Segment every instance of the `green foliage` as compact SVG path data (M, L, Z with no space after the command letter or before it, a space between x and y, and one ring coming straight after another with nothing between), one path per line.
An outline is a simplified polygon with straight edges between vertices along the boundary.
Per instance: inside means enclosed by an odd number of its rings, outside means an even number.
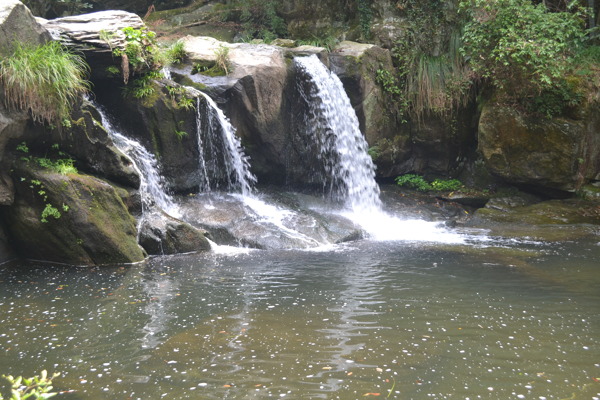
M216 58L215 60L216 64L216 68L224 72L226 76L229 72L228 73L229 65L229 47L224 46L220 44L219 48L214 51Z
M58 219L62 216L59 210L51 204L47 203L41 215L41 222L46 223L48 222L48 217L52 217L56 219Z
M432 189L432 186L421 176L413 174L407 174L400 176L396 177L395 182L400 186L406 187L417 190L422 191L428 191Z
M186 136L188 135L188 133L184 131L176 130L175 129L175 133L177 137L180 141Z
M130 95L138 99L143 99L148 97L155 93L156 89L151 80L159 79L163 76L157 71L150 71L135 79L129 85L124 88L124 96L129 96Z
M21 143L17 145L16 150L18 151L26 154L29 153L29 149L26 143L27 142L21 142Z
M436 179L431 183L431 187L436 191L455 191L460 189L465 186L458 180L456 179L445 180L441 179Z
M179 99L179 100L177 104L179 108L182 108L188 111L195 109L195 103L194 99L183 96Z
M523 104L543 92L550 93L563 97L568 89L563 80L573 62L574 50L580 47L585 35L583 14L580 10L573 8L568 12L550 12L543 3L535 5L528 0L465 0L460 3L461 9L468 15L469 20L464 29L462 53L468 58L470 66L477 75L499 89L501 100ZM551 107L546 108L546 112L553 112Z
M52 388L52 380L61 374L56 373L49 377L44 369L40 374L30 378L24 378L20 376L16 378L9 375L2 375L1 378L5 380L10 386L10 392L11 396L5 400L37 400L48 399L57 395L57 393L51 392ZM0 400L5 399L0 392Z
M396 79L392 74L392 73L387 70L383 69L377 69L376 81L383 89L385 91L393 95L397 95L398 96L402 94L402 90L398 87L398 83Z
M52 170L60 174L65 175L78 172L77 168L74 165L74 160L70 158L52 160L48 158L42 157L44 158L35 158L35 160L40 167Z
M381 150L379 146L375 145L376 146L369 147L367 152L374 162L375 161L381 156Z
M221 45L220 47L214 50L215 60L195 64L192 68L191 74L201 73L201 74L213 77L218 76L226 76L229 72L229 47Z
M166 49L166 53L169 64L177 64L183 62L186 56L184 41L178 40Z
M72 107L79 95L89 90L89 83L85 79L89 67L81 57L72 53L57 42L50 42L44 45L33 47L20 43L16 44L14 53L0 61L0 82L3 86L6 105L11 108L28 111L35 121L56 124L69 117Z
M284 19L279 14L279 10L282 0L239 0L234 3L241 9L240 19L247 36L255 38L261 38L269 42L275 38L280 37L285 37L287 34L287 26Z
M145 28L137 29L130 27L126 27L121 29L125 37L126 44L124 49L118 48L113 48L113 54L116 56L126 57L134 72L139 72L146 68L152 70L159 68L161 66L155 62L156 55L159 51L155 39L155 33Z
M371 4L372 0L357 0L358 4L358 8L359 22L361 32L363 36L367 40L371 38L371 26L373 15L372 9L371 8Z
M406 175L399 176L395 179L396 183L400 186L406 187L420 191L456 191L463 187L463 185L459 180L455 179L446 180L442 179L436 179L430 183L423 178L422 176L414 174L404 174Z

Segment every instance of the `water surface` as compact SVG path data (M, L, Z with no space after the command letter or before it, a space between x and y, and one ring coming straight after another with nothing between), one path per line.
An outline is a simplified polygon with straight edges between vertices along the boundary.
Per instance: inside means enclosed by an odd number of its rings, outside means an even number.
M510 242L497 240L494 246L363 241L316 251L250 251L233 254L197 254L155 258L136 266L108 268L68 268L29 264L0 267L0 372L28 376L41 369L63 372L55 386L76 391L71 399L265 399L269 398L324 399L394 398L399 399L600 399L600 276L599 272L600 247L597 240L575 243Z

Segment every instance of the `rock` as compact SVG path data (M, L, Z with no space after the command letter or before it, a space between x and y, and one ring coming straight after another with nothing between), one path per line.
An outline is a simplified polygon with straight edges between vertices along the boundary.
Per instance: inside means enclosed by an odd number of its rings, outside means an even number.
M83 53L88 63L91 67L92 80L104 78L106 74L106 68L120 62L115 60L112 50L116 48L125 49L126 41L122 29L128 27L138 29L146 27L140 17L135 14L124 11L111 10L60 18L44 21L44 26L52 35L55 40L59 40L75 51ZM110 44L100 37L103 31L110 36Z
M17 41L24 44L35 45L40 45L46 43L50 38L50 34L35 19L29 10L24 4L17 0L3 0L0 4L0 55L5 56L11 54L13 50L14 42Z
M467 206L477 208L483 207L488 203L490 199L490 195L482 192L464 192L458 191L443 195L437 196L445 201L454 202Z
M205 194L199 197L185 199L182 205L185 220L194 226L208 231L212 240L219 244L242 246L263 249L287 249L310 248L328 244L360 239L363 235L362 231L348 219L333 214L319 215L298 204L295 199L271 198L265 203L257 199L244 199L234 195L215 195Z
M4 231L3 225L0 219L0 265L11 260L15 258L16 256L9 243L8 237Z
M205 237L203 232L182 221L178 220L163 213L154 212L144 216L140 228L139 241L141 246L151 255L163 255L211 250L210 244Z
M560 191L573 192L585 181L593 178L600 169L600 158L599 139L597 133L600 128L600 120L597 108L590 108L583 119L578 120L563 118L544 118L523 116L516 110L488 103L484 105L479 125L479 148L488 169L495 175L513 184L529 185L550 194Z
M398 131L396 123L383 111L387 109L386 104L389 100L385 95L381 86L377 82L377 70L384 70L390 71L394 69L389 51L374 45L344 41L334 48L329 57L332 70L341 80L359 119L360 127L369 144L374 145L381 142L381 139L395 136Z
M582 187L581 187L578 193L581 197L587 200L589 200L600 201L600 186L594 185L586 185Z
M285 182L288 148L289 142L286 137L289 120L286 116L290 111L285 95L289 82L288 67L284 51L278 47L266 45L255 45L242 43L234 44L223 43L211 38L195 37L184 37L185 48L191 62L214 61L220 48L227 47L230 69L227 79L227 85L219 85L218 92L210 91L223 107L226 114L237 129L237 134L241 137L247 153L250 157L254 173L273 182Z
M6 153L6 148L11 140L17 140L22 136L28 125L29 119L28 115L24 112L14 111L8 111L4 106L2 91L0 89L0 205L10 205L14 200L14 187L11 179L8 173L9 169Z
M271 45L286 48L292 48L296 47L296 41L295 41L291 39L283 39L279 38L274 40L270 43Z
M32 162L21 161L16 163L12 173L17 193L14 204L2 210L8 234L11 238L17 253L25 258L77 265L95 265L129 263L141 261L145 258L145 253L137 243L135 222L123 203L117 189L103 181L88 175L78 174L63 175L47 170L38 169Z
M99 88L96 93L98 98L119 124L127 136L135 138L154 154L159 163L161 170L161 174L165 179L170 190L177 192L189 192L197 189L200 184L197 127L197 113L194 108L186 109L178 105L177 101L170 96L164 84L159 82L152 82L154 93L141 99L136 98L132 95L123 96L115 94L111 87Z

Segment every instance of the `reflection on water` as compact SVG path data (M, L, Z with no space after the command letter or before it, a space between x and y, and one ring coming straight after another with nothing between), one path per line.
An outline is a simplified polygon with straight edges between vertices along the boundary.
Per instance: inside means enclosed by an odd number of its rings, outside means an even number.
M43 368L63 373L56 381L58 388L78 390L72 399L251 399L274 398L312 399L356 399L366 397L405 399L511 399L600 399L600 317L599 266L600 247L596 243L551 245L524 243L498 249L462 246L428 247L397 243L362 242L315 252L283 251L252 251L247 253L191 255L152 259L146 265L109 269L66 269L29 265L5 266L0 271L0 373L29 375Z

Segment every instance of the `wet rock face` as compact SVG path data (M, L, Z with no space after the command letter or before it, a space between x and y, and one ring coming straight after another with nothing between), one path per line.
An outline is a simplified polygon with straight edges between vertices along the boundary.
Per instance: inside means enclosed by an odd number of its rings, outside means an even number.
M50 40L50 35L35 19L27 7L17 0L3 0L0 3L0 55L6 55L12 53L13 47L15 41L35 45L40 45Z
M594 112L579 120L557 118L551 119L526 117L511 109L489 104L484 107L479 124L479 148L488 169L494 174L512 183L530 185L544 191L554 190L571 192L576 190L583 181L591 179L598 173L599 152L589 142L598 141Z
M63 175L35 167L32 162L21 161L16 164L13 170L13 178L16 188L16 196L13 204L1 210L15 250L22 257L76 265L94 265L138 262L145 258L145 252L137 245L135 221L129 213L121 198L124 194L107 183L89 175L75 174Z

